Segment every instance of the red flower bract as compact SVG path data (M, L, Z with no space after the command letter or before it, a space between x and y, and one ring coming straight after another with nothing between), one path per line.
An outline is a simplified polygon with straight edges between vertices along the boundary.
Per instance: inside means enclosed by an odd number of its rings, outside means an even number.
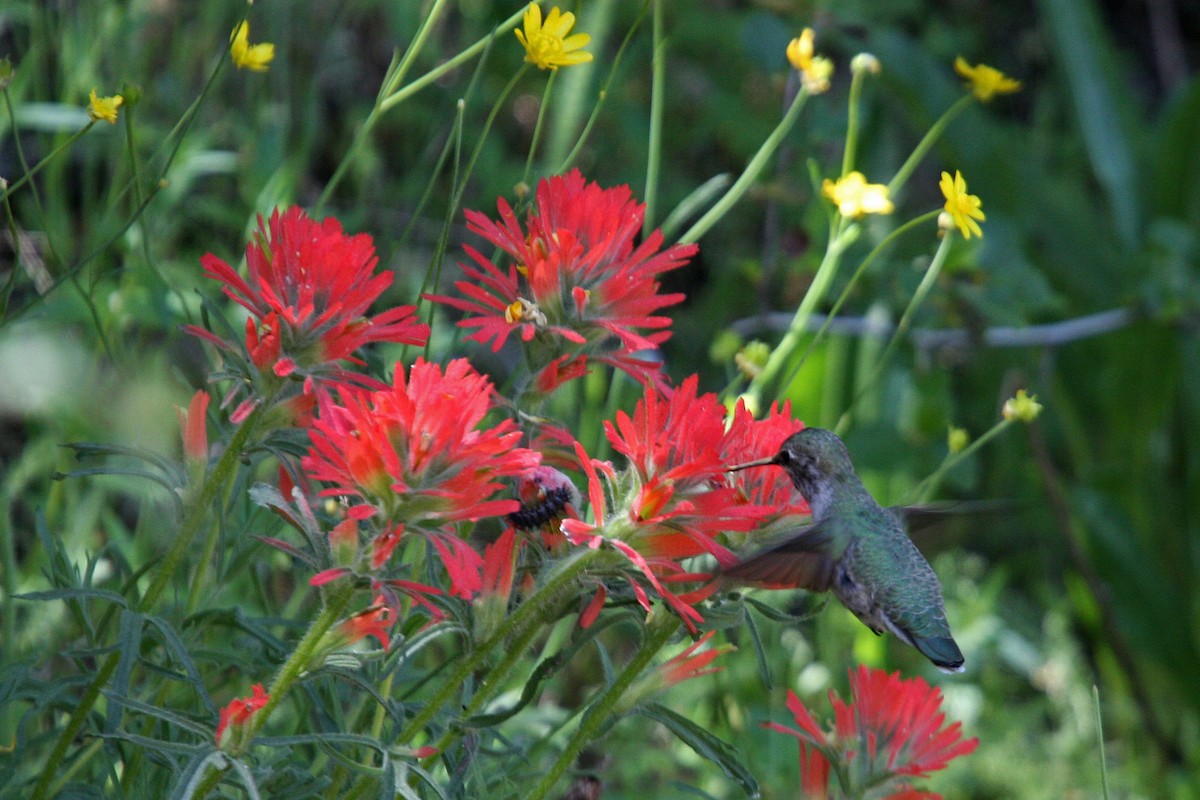
M301 461L310 477L333 484L322 495L349 495L363 498L387 519L432 530L452 522L506 514L520 508L516 500L491 498L503 486L499 479L518 475L540 463L538 453L516 445L522 435L510 419L487 429L477 429L491 407L492 383L461 358L450 362L444 370L419 358L407 375L399 364L391 388L373 392L341 385L338 403L327 392L320 397L318 418L312 423L310 452Z
M415 305L397 306L368 319L365 315L369 307L393 281L391 271L374 272L378 261L369 235L345 236L338 220L330 218L320 222L308 218L300 207L293 207L283 212L276 210L265 223L260 216L258 232L246 251L249 279L244 281L233 267L210 253L201 260L206 274L224 283L224 293L249 311L253 318L247 328L246 347L257 367L274 371L280 378L298 369L304 371L338 360L351 358L352 352L368 342L383 341L420 345L428 338L429 328L415 319Z
M692 628L703 619L693 605L717 590L714 584L680 595L666 589L666 583L707 581L707 573L690 573L679 563L682 559L708 554L725 566L737 559L716 537L728 531L748 531L792 508L794 493L777 493L752 503L743 491L731 485L724 470L729 462L746 458L745 448L759 446L764 432L778 443L801 424L773 409L771 421L757 422L747 413L735 414L726 429L726 409L713 394L697 395L698 379L693 375L665 396L649 385L631 416L619 411L615 423L606 423L606 434L613 448L628 459L627 481L622 482L613 474L608 484L615 487L617 511L609 515L598 473L602 466L576 447L588 478L595 525L578 520L563 520L562 529L574 543L596 547L605 542L626 556L639 570L650 585ZM633 586L638 601L648 609L650 604L644 590L636 582Z
M267 704L269 697L261 683L252 686L252 696L245 698L236 698L221 709L215 737L218 748L224 749L233 744L239 744L244 735L245 727L254 715Z
M670 319L656 312L683 299L683 294L659 294L658 274L683 266L698 248L694 245L675 245L659 253L663 235L656 230L635 248L634 241L641 228L645 207L632 199L628 186L604 189L575 171L540 181L524 231L505 199L498 199L499 224L480 212L466 211L468 227L510 255L514 262L502 270L472 246L464 248L475 264L461 264L467 279L454 284L466 299L437 296L428 298L468 313L459 326L478 329L467 338L491 343L497 351L515 329L526 342L542 331L577 345L591 345L614 335L622 348L611 363L643 380L654 364L621 358L632 352L656 347L669 336Z
M901 679L898 673L890 674L861 666L849 674L853 701L850 705L835 697L831 697L835 713L837 736L848 741L862 741L869 734L876 743L878 750L887 752L886 769L897 774L919 776L942 769L954 758L975 751L979 739L961 740L961 723L943 727L945 716L940 710L942 695L938 688L929 686L922 678Z
M960 722L945 726L945 715L941 711L942 693L919 678L904 681L899 674L859 667L850 672L851 703L845 702L831 692L830 697L835 715L835 731L826 734L795 694L789 691L787 704L800 730L768 722L767 727L800 739L802 780L806 796L824 797L832 764L838 765L838 774L846 775L855 785L841 788L853 796L854 789L884 785L896 791L891 797L937 797L917 791L902 780L908 777L923 777L931 772L943 769L954 758L974 752L979 743L977 738L962 740ZM814 758L814 750L822 757Z

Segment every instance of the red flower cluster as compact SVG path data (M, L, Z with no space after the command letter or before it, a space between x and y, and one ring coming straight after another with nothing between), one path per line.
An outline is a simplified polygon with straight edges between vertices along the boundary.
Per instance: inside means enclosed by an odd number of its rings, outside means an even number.
M716 540L718 535L730 531L748 531L781 514L797 512L795 491L755 491L755 502L727 480L726 465L776 448L802 425L790 418L788 407L772 409L772 416L760 423L739 407L726 427L726 410L713 394L698 395L695 375L665 396L648 386L632 417L618 412L615 425L606 422L606 434L613 448L627 458L630 467L623 483L610 465L590 459L578 444L576 449L587 476L595 525L574 518L562 521L562 530L574 544L596 547L606 543L627 556L650 585L693 631L702 618L693 605L715 591L715 584L682 595L669 591L663 584L708 580L708 573L688 573L679 562L692 556L711 555L722 565L732 564L737 558ZM610 515L599 475L604 473L621 508ZM632 583L637 600L649 611L649 598L637 582Z
M863 788L911 777L926 777L928 773L942 769L954 758L974 752L979 739L962 740L960 722L944 727L945 715L940 709L943 698L939 689L930 686L922 679L903 680L897 675L861 667L850 672L851 703L846 703L831 692L830 697L835 712L835 728L832 734L824 732L796 695L789 691L787 704L800 730L769 722L766 727L794 736L800 741L802 785L805 797L827 798L831 764L839 766L837 773L852 780L863 779ZM908 785L897 785L893 798L939 797L931 793L919 792ZM842 786L851 795L853 787Z
M658 365L632 357L633 352L655 348L669 336L670 317L656 315L662 308L682 301L683 294L660 294L659 274L683 266L696 251L696 245L675 245L659 253L663 235L657 230L635 248L634 241L641 228L645 206L632 200L628 186L604 189L575 171L540 181L536 191L536 201L523 230L507 201L498 199L499 224L477 211L466 211L468 227L510 255L514 262L502 270L470 245L464 248L475 264L461 264L467 279L454 284L466 299L430 295L433 300L467 312L459 326L478 329L467 338L491 343L497 351L515 330L526 343L542 332L546 341L562 340L576 346L550 363L537 382L542 392L586 372L586 363L579 351L614 336L622 347L616 353L598 358L644 381Z
M381 341L420 345L428 339L429 327L416 321L414 305L397 306L373 317L364 316L372 303L393 283L391 271L375 272L377 260L371 238L367 234L345 235L339 222L332 218L318 223L297 206L281 212L277 209L266 223L260 216L258 232L246 251L249 280L243 280L234 268L211 253L201 259L206 274L225 284L222 292L249 311L244 347L250 361L259 371L269 371L280 378L299 373L309 377L328 371L340 376L334 362L345 359L360 364L351 354L366 343ZM229 351L236 346L203 329L190 325L187 330Z

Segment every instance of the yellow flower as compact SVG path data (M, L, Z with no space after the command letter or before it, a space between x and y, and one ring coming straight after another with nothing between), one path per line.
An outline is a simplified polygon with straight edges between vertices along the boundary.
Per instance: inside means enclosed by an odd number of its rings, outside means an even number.
M815 51L815 34L811 28L805 28L799 37L793 39L787 47L786 52L787 57L792 66L799 71L805 71L810 67Z
M523 18L523 30L515 28L515 34L526 51L525 61L534 64L540 69L556 70L560 66L569 66L589 62L593 59L592 54L580 50L590 42L590 35L581 32L567 37L575 22L575 15L569 12L561 13L558 7L553 7L543 23L540 7L531 2Z
M946 200L944 208L965 239L970 239L972 234L982 237L982 231L976 220L982 221L986 219L985 215L981 210L981 199L977 196L968 194L965 180L957 169L953 180L947 172L942 172L939 186Z
M118 108L124 103L124 99L120 94L108 97L98 97L94 87L89 94L89 103L87 109L88 116L95 121L106 121L114 125L118 118Z
M260 72L267 71L269 63L273 60L275 47L273 43L261 43L252 45L248 43L249 32L248 21L243 21L232 31L230 52L234 64L240 69L247 69Z
M1036 402L1036 395L1027 395L1026 391L1022 389L1017 391L1016 395L1005 402L1002 412L1004 420L1016 420L1027 423L1033 421L1042 411L1043 406Z
M826 57L815 55L815 34L811 28L805 28L799 37L792 40L787 47L786 52L789 63L802 74L802 82L811 94L819 94L828 90L834 67L833 62Z
M836 205L840 214L848 218L859 218L866 214L890 214L893 210L893 204L889 197L887 186L882 184L868 184L863 173L856 171L852 171L835 182L825 178L821 192Z
M969 433L965 429L956 427L950 426L948 430L947 443L949 453L954 454L961 452L966 448L970 441Z
M992 67L982 63L976 66L969 65L960 55L955 62L955 69L957 73L966 79L974 96L982 102L989 102L995 95L1015 93L1020 90L1022 86L1021 82L1007 76L1002 72Z

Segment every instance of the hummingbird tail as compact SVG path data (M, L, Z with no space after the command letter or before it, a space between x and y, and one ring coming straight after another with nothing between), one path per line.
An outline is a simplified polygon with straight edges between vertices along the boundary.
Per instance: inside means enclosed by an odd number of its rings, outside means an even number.
M936 666L944 672L962 672L964 668L964 658L959 648L953 639L949 637L931 637L915 639L913 645Z

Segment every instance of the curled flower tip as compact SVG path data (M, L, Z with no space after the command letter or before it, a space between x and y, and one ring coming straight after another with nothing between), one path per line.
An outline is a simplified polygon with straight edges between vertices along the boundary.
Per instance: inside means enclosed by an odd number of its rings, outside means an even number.
M106 97L98 97L94 87L89 94L89 101L87 112L89 118L95 121L105 121L111 124L116 124L118 117L118 109L124 102L124 98L120 94Z
M967 185L960 171L956 171L953 178L946 172L942 172L939 186L946 200L944 208L953 223L960 231L965 239L970 239L971 235L982 236L982 231L977 221L983 221L987 218L981 209L981 198L967 193Z
M249 36L249 27L247 21L243 21L232 31L230 53L234 64L240 69L248 69L253 71L262 72L267 70L269 63L273 60L275 47L273 43L261 43L251 45L248 40Z
M860 218L866 214L890 214L894 208L887 186L882 184L869 184L861 172L853 171L835 181L826 179L823 184L822 193L836 205L840 214L845 217L853 219Z
M1014 93L1022 89L1022 83L1009 77L999 70L985 64L972 66L960 56L955 59L955 71L966 80L966 85L975 97L982 102L987 102L997 95Z
M811 28L805 28L800 35L789 42L786 50L786 54L789 62L796 70L803 71L810 67L815 53L815 34Z
M1041 413L1043 406L1037 402L1037 395L1028 395L1024 389L1017 391L1016 395L1006 401L1003 407L1002 413L1004 420L1015 420L1028 423L1033 421Z
M537 3L530 3L523 18L523 31L520 27L514 31L518 39L526 51L525 61L535 65L540 69L556 70L560 66L569 66L592 61L593 55L582 50L590 41L590 35L582 33L567 36L575 23L575 14L568 12L562 13L558 7L553 7L543 22L541 10Z

